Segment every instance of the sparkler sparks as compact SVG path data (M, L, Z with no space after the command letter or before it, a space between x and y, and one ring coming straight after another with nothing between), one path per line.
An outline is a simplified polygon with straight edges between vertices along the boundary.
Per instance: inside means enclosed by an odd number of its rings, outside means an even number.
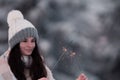
M71 52L70 55L72 57L76 55L76 53L75 52Z
M59 57L57 61L53 67L52 72L58 64L63 58L66 54L67 55L72 58L69 59L73 59L73 56L74 58L77 54L77 53L71 50L66 48L67 47L62 47L62 53ZM78 56L77 57L78 59ZM78 67L79 67L79 66L78 65Z
M67 48L63 47L63 51L66 52L68 51Z

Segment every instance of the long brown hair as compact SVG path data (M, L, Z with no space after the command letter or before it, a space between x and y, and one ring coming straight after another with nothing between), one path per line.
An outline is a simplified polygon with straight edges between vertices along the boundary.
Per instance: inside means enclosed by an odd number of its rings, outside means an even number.
M23 61L21 59L22 54L21 53L19 43L18 44L14 46L10 52L8 59L8 63L10 66L10 68L13 73L17 79L18 80L26 80L25 74L24 73L25 65ZM46 77L47 76L47 72L44 64L39 51L38 48L37 43L31 55L32 59L32 61L31 65L29 69L31 78L33 79L31 80L38 80L39 78Z

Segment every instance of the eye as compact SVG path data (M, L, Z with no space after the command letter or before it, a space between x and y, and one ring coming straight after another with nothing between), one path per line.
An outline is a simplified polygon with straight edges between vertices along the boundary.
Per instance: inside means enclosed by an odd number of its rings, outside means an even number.
M27 39L26 39L21 42L27 42Z
M32 39L31 42L35 42L35 39Z

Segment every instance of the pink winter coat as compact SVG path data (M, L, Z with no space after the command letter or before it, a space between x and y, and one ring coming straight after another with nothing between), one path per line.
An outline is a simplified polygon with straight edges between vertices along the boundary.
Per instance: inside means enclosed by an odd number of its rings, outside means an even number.
M9 48L1 57L0 55L0 80L17 80L11 71L7 61L8 56L9 52ZM48 75L47 73L48 77L47 75L48 80L55 80L53 77L53 76L49 68L46 66L47 71Z

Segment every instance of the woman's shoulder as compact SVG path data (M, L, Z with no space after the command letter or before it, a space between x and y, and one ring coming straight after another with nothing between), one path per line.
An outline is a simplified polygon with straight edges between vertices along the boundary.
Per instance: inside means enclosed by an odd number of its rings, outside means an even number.
M6 60L8 57L10 51L9 50L9 49L3 53L0 57L0 60Z
M1 73L9 69L8 62L7 61L7 57L8 51L7 51L1 55L0 58L0 73Z
M8 54L9 54L9 50L5 51L0 57L0 66L3 64L7 64Z
M2 79L3 80L17 80L11 71L11 70L8 64L6 55L4 53L1 57L0 55L0 80Z

